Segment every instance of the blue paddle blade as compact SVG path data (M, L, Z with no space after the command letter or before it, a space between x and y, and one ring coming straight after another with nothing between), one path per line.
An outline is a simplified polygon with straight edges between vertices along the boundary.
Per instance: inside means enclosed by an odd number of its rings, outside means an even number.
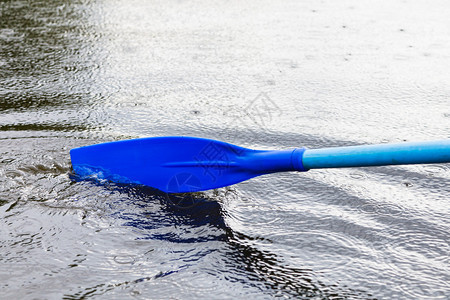
M301 158L305 150L300 148L289 150L276 151L266 150L253 150L214 140L190 137L156 137L112 142L94 145L73 149L70 152L73 169L76 174L82 178L89 178L104 179L119 183L130 183L147 185L167 193L176 193L193 192L223 187L230 185L264 174L286 171L306 171L303 167Z

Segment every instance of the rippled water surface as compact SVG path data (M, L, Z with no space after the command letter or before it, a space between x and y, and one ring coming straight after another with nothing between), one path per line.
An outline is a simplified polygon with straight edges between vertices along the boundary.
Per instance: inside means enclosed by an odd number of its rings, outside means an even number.
M265 175L233 186L174 200L149 188L79 180L71 172L69 149L95 143L138 137L184 135L212 138L256 149L280 149L303 146L318 147L450 138L450 5L445 1L223 1L0 1L0 249L0 299L130 299L192 298L215 299L231 298L398 299L448 299L450 295L450 166L445 164L330 170Z

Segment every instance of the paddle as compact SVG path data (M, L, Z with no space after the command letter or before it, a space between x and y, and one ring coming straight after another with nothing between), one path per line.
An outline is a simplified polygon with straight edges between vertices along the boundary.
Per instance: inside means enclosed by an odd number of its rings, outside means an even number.
M288 150L253 150L214 140L190 137L155 137L112 142L71 149L70 154L74 172L82 178L90 177L109 180L119 183L132 183L141 184L156 188L167 193L175 193L192 192L228 186L264 174L288 171L306 171L310 169L412 164L443 163L450 162L450 140L424 142L341 147L318 149L299 148Z

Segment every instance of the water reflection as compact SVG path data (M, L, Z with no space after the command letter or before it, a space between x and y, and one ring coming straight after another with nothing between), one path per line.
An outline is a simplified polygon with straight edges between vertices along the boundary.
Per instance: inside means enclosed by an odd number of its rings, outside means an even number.
M2 50L0 56L0 113L0 131L21 131L25 136L32 132L81 132L96 129L96 118L89 118L89 111L94 109L89 102L96 90L92 77L96 73L95 62L100 56L89 42L89 29L79 24L88 24L90 10L81 8L87 4L77 3L62 3L58 1L33 2L5 1L0 4L0 43ZM76 113L84 109L84 113Z
M258 249L258 238L251 237L237 231L227 225L227 213L222 210L222 201L229 201L228 197L232 197L234 201L240 201L231 193L225 193L221 195L208 195L204 193L197 193L185 203L179 201L179 197L186 197L166 194L145 186L125 185L107 183L100 185L107 189L117 191L120 196L114 197L113 202L108 205L116 210L109 213L110 217L120 221L122 226L133 228L137 240L159 240L173 244L182 244L182 254L176 259L183 263L173 270L168 270L156 276L151 280L172 275L186 269L192 272L213 272L214 276L226 275L227 280L240 282L244 286L253 286L265 293L272 295L289 295L293 297L328 298L342 299L347 297L358 296L369 300L370 294L337 284L324 284L317 279L314 270L295 268L284 265L276 254ZM206 258L212 253L216 253L213 260ZM208 260L208 265L198 264L204 260ZM147 281L151 278L141 278L142 281ZM182 281L190 279L182 277Z
M223 230L226 228L220 205L218 202L199 193L192 195L170 195L148 187L139 186L114 185L114 189L118 189L119 192L126 195L125 201L132 207L115 212L111 216L114 218L118 218L124 221L123 226L130 226L139 230L140 234L139 239L158 239L168 241L174 243L199 243L214 240L224 240L225 236ZM147 210L149 202L157 205L158 209L152 210ZM162 228L170 228L170 230L165 230Z
M91 182L72 182L68 177L70 166L68 149L118 139L148 136L191 135L218 139L253 148L277 149L302 146L319 147L396 141L438 139L448 136L448 71L447 4L430 6L424 2L407 7L412 19L399 16L406 9L400 0L375 8L368 2L349 7L330 1L245 2L85 1L0 1L0 218L2 225L0 248L0 288L3 298L70 298L77 299L109 294L114 298L144 297L205 298L263 298L274 296L298 298L371 298L356 288L360 286L380 298L444 298L448 293L448 222L449 166L436 165L331 171L261 177L235 187L236 194L220 191L216 194L196 194L196 207L186 198L171 199L145 188L98 185ZM280 108L262 122L250 122L265 115L247 107L263 92ZM341 17L351 13L352 21L343 25ZM396 58L409 57L407 63Z

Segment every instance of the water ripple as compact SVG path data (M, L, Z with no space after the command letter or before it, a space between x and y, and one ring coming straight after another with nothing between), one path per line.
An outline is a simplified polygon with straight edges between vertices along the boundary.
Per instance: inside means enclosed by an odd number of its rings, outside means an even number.
M108 182L82 181L71 173L68 149L107 141L148 136L191 135L217 139L256 149L316 148L386 142L448 138L449 53L447 3L439 1L433 3L392 1L377 5L362 1L341 5L334 2L288 1L239 2L93 1L10 1L0 1L0 226L0 292L4 299L49 298L53 299L110 298L205 298L414 299L418 298L447 299L449 294L449 165L443 164L311 171L306 173L269 174L227 188L195 194L171 196L145 187L117 185ZM408 19L401 15L407 9Z

